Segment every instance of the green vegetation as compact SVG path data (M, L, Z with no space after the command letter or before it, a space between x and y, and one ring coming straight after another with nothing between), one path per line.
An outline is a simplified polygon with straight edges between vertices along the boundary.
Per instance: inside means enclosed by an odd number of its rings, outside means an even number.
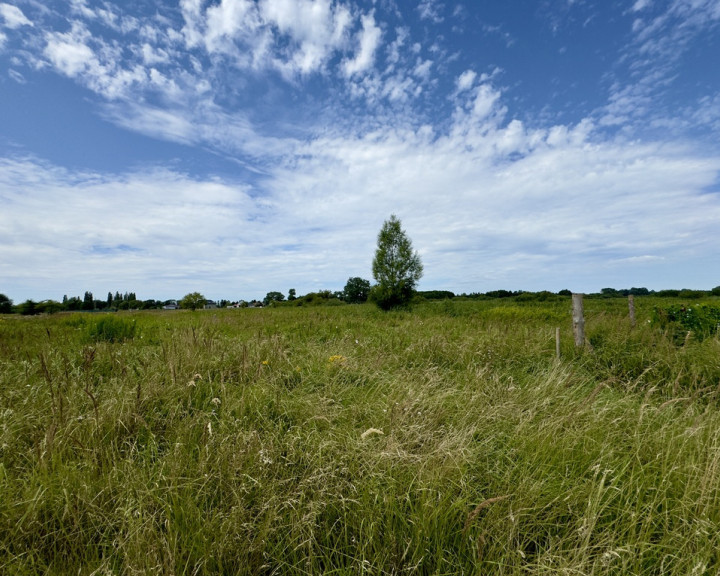
M371 287L370 281L359 277L352 277L348 279L343 291L343 300L352 304L362 303L367 301L370 293Z
M203 308L206 302L206 298L202 294L198 292L187 293L180 301L179 304L180 308L189 310L194 311L199 308Z
M637 328L629 327L626 300L602 298L585 300L587 348L574 349L568 297L529 299L518 298L432 300L387 314L370 305L164 312L86 313L0 317L0 574L224 574L471 574L716 574L720 568L720 345L716 334L686 333L678 341L673 326L653 321L659 309L671 309L678 301L636 295ZM561 327L561 360L555 358L555 326ZM718 299L709 297L691 304L711 306Z
M134 339L136 331L136 324L134 320L108 315L104 315L95 321L89 323L87 332L90 341L95 342L122 342Z
M369 298L383 310L389 310L394 308L403 307L409 304L414 294L418 282L423 274L423 266L418 253L413 251L412 244L401 226L401 221L393 214L389 220L385 221L378 235L377 246L372 265L372 273L377 283L369 293Z

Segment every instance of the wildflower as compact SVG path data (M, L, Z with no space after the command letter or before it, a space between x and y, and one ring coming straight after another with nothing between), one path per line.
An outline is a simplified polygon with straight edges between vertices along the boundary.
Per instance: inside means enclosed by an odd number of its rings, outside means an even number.
M267 360L263 360L261 363L262 365L267 366L269 365L269 361Z
M216 406L218 406L221 404L221 400L217 397L214 397L211 401L212 404Z
M264 448L262 448L259 453L260 458L262 463L266 465L269 465L273 463L272 459L269 456L267 452Z
M329 357L328 361L331 365L332 364L336 362L342 362L346 360L345 356L339 355L334 355Z

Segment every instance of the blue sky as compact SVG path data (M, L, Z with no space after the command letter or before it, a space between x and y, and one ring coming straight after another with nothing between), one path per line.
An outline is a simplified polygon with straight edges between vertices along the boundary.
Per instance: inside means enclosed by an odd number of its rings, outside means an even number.
M611 2L580 0L449 1L253 0L126 0L119 2L84 0L0 0L0 291L17 301L134 290L140 299L179 297L196 289L211 298L251 299L272 291L340 290L351 275L371 279L371 263L380 226L396 213L424 261L425 273L419 288L473 292L500 289L598 291L604 287L711 288L720 284L720 0L634 0Z

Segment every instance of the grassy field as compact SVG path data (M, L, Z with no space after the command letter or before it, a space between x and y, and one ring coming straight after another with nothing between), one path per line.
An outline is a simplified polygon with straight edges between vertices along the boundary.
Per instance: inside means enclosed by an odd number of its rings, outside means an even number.
M648 322L655 298L636 298L638 327L629 327L626 300L585 300L586 330L590 346L577 352L572 342L569 298L553 302L473 301L428 302L410 311L383 313L368 305L354 306L68 315L0 318L0 575L198 574L477 574L719 574L720 556L720 342L717 337L673 339ZM562 358L555 358L555 326L562 331Z

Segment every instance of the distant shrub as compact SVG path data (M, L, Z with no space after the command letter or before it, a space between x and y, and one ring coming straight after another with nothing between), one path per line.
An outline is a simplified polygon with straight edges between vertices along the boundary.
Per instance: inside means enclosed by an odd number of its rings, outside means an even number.
M452 299L456 296L453 292L444 290L434 290L430 291L421 291L417 292L418 295L428 300L437 300Z
M519 294L519 292L514 292L502 289L496 290L487 292L483 295L487 298L508 298Z
M131 340L135 337L137 328L135 321L108 315L89 325L87 331L89 339L96 342L121 342Z
M313 292L297 298L292 303L293 306L311 306L328 305L335 306L342 305L345 303L338 299L335 294L328 290L324 290L319 292Z
M519 294L515 297L515 302L539 302L554 301L559 299L557 295L551 292L547 291L542 291L540 292L523 292Z
M699 290L683 289L678 293L678 297L686 299L698 299L703 297L707 295L706 292Z

